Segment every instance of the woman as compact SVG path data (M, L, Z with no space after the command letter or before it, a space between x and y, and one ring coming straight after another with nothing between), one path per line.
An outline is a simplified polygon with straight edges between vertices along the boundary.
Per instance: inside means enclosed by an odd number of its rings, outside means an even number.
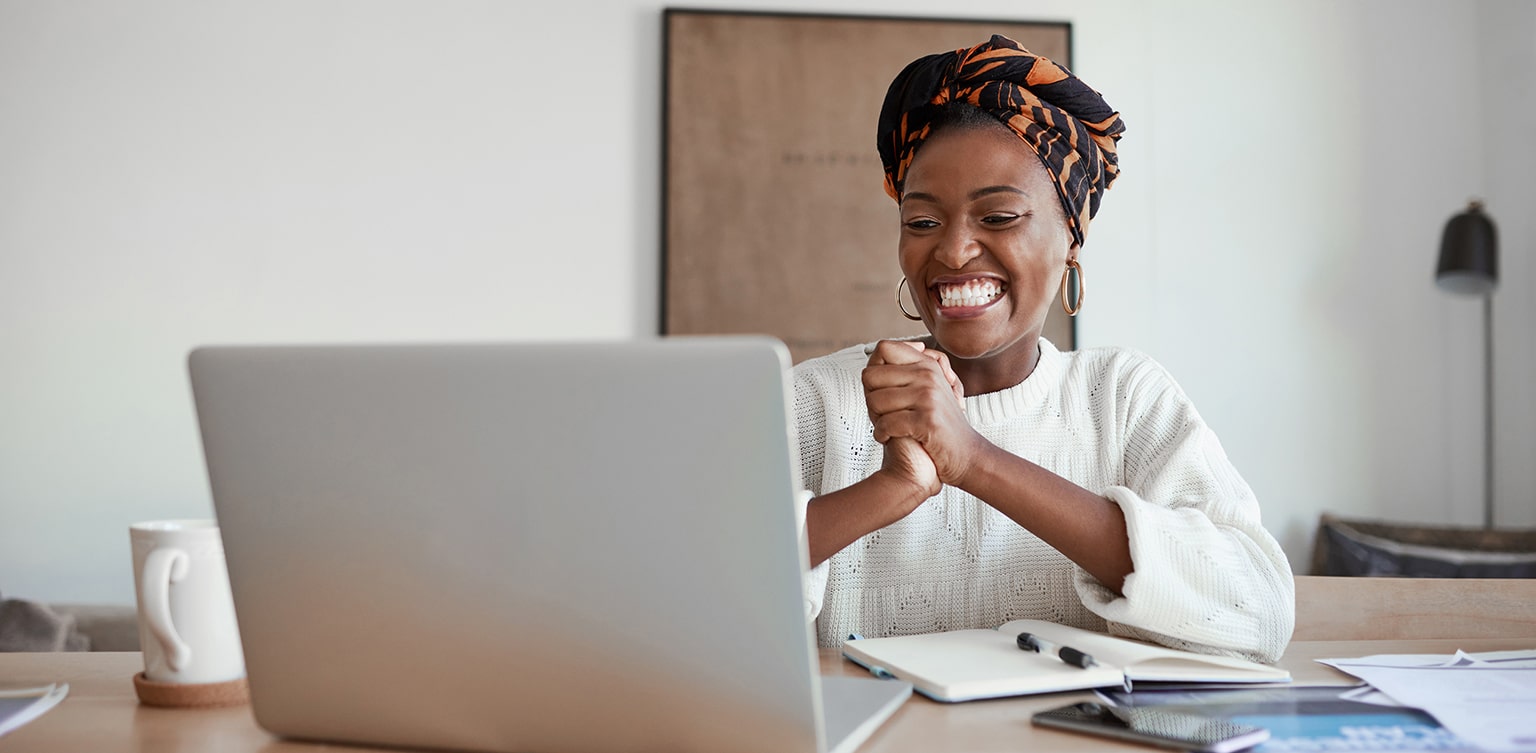
M1160 366L1141 353L1112 347L1061 353L1040 333L1058 284L1071 314L1083 301L1066 284L1102 195L1117 175L1116 144L1124 125L1099 95L1067 71L998 35L984 45L915 60L893 81L880 116L878 141L889 192L900 208L898 304L913 305L931 335L918 341L883 341L804 362L794 369L795 401L804 482L813 495L805 514L813 570L807 599L822 645L835 645L852 633L871 637L999 625L1012 619L1036 618L1158 642L1173 647L1273 661L1284 651L1294 621L1293 582L1284 552L1262 526L1256 499L1179 386Z

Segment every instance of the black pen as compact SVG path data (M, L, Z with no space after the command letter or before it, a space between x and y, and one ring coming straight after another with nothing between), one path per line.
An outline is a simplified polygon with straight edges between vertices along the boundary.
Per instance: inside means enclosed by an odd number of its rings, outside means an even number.
M1017 635L1017 646L1023 650L1038 653L1051 653L1053 648L1056 655L1065 663L1085 669L1098 665L1092 656L1070 647L1064 646L1057 647L1048 641L1025 631Z

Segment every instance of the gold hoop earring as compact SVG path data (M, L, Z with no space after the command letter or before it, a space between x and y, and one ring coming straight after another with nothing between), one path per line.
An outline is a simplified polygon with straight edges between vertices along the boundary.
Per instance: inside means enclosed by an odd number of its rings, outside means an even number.
M1060 294L1063 309L1068 316L1075 317L1082 308L1085 297L1085 286L1082 268L1074 257L1067 260L1061 283ZM1067 302L1070 296L1069 281L1074 269L1077 277L1077 294L1075 303L1069 306Z
M903 287L909 287L907 279L904 275L898 284L896 291L896 301L901 312L905 318L914 321L921 321L921 317L908 312L905 307L903 297L901 292Z

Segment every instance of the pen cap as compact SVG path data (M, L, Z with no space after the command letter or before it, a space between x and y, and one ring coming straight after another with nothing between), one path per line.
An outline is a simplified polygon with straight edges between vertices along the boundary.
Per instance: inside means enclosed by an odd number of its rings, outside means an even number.
M1058 652L1059 657L1066 662L1084 668L1089 668L1097 665L1097 662L1090 656L1078 650L1068 647L1061 647Z

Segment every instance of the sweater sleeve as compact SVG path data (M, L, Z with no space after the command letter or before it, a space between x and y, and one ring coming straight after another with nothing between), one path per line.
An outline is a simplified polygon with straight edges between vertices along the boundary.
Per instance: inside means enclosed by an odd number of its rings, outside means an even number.
M823 607L829 575L829 562L825 561L809 569L803 580L805 615L808 623L816 620ZM805 510L813 495L807 490L797 494L797 501L800 517L800 529L802 538L806 537L805 518Z
M1116 387L1124 400L1117 412L1122 417L1123 485L1111 486L1102 493L1124 510L1133 566L1119 597L1078 567L1074 583L1085 606L1108 621L1110 632L1184 649L1272 662L1282 654L1294 627L1294 582L1286 556L1275 539L1261 524L1259 507L1253 493L1225 455L1219 441L1169 375L1149 359L1126 371Z
M801 483L805 488L797 494L797 511L801 539L806 540L806 510L811 499L819 493L824 462L827 433L824 401L807 369L798 367L794 372L793 407L795 414L796 443ZM821 612L824 603L829 574L829 564L825 561L809 570L802 582L804 591L804 605L807 622L814 622Z

